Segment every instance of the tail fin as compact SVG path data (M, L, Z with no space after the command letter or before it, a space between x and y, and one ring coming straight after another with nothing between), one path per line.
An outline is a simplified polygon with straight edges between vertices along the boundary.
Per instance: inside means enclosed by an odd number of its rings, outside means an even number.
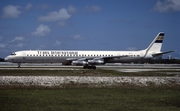
M164 35L164 32L160 32L152 42L148 47L147 50L149 51L160 52L161 50L162 44L164 37L165 33Z
M144 56L145 57L148 53L149 52L161 52L162 42L163 44L164 34L165 36L164 32L160 32L155 38L152 42L148 47L146 50L146 52Z

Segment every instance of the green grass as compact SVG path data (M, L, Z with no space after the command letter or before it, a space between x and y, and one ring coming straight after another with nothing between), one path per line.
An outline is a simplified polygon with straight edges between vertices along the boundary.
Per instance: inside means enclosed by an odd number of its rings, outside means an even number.
M43 69L37 70L25 69L27 70L14 69L8 70L4 69L0 69L0 76L174 76L178 74L168 74L165 72L175 72L180 74L180 72L178 71L170 71L172 70L166 71L154 71L138 72L121 72L113 70L105 70L101 69L93 70L57 70L59 69L51 70L47 70Z
M134 87L130 86L106 88L95 88L77 87L75 88L66 86L66 88L33 88L28 87L21 88L9 87L0 89L0 111L130 111L128 110L137 111L180 111L180 91L179 86L175 86L171 87L171 86L165 87L167 86L158 87L154 86L150 87ZM100 69L94 70L49 70L42 69L38 70L25 69L27 70L15 69L8 70L0 69L0 76L174 76L174 74L169 75L165 72L175 72L170 70L168 71L158 71L136 72L120 72L113 70L104 70ZM179 71L175 71L176 73L180 73Z
M0 90L0 111L130 111L128 110L137 111L180 111L180 90L177 88L167 88L162 88L77 88L55 89L12 89Z

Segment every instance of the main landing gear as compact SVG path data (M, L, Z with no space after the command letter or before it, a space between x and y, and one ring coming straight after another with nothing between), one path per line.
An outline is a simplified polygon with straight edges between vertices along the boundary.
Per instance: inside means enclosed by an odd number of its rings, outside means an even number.
M18 68L22 67L21 66L21 63L18 63Z
M85 65L84 64L83 69L96 69L96 66L92 65Z

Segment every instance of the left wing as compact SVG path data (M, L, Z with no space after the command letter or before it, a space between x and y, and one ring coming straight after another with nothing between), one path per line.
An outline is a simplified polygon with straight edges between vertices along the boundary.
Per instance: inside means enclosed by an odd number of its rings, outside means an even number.
M100 57L90 57L84 58L86 57L80 58L68 58L65 60L70 61L76 61L74 60L79 61L81 61L94 60L109 59L117 58L128 57L127 55L123 56L114 56Z
M82 65L89 64L93 65L98 64L104 64L104 61L107 60L111 59L116 58L129 57L127 55L125 56L115 56L101 57L88 57L84 58L86 57L80 58L71 58L65 59L69 62L70 62L75 65Z

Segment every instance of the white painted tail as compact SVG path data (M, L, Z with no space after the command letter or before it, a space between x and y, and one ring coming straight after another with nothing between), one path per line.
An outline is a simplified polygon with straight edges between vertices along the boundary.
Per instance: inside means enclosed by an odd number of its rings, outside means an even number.
M146 57L147 54L152 53L160 53L161 51L162 44L164 36L164 32L160 32L155 38L145 51L145 53L144 57Z

